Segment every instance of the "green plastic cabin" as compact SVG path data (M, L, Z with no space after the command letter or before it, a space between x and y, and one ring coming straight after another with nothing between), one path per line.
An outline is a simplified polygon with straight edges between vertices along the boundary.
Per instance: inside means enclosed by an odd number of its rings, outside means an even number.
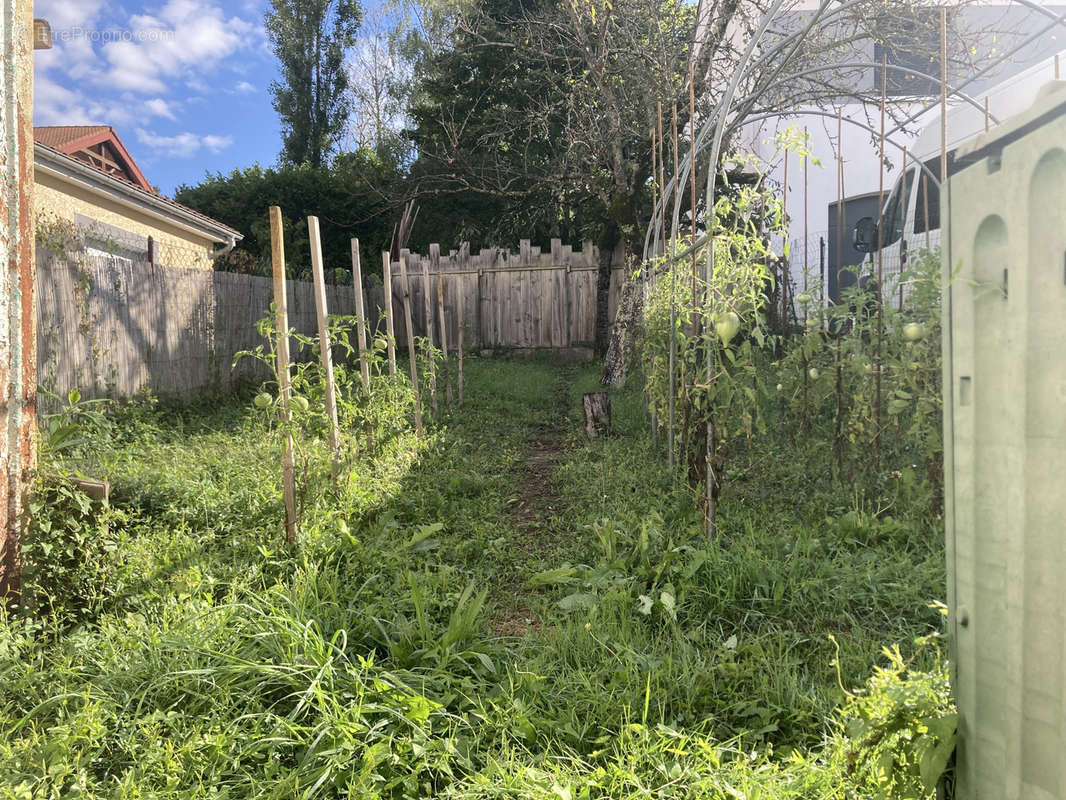
M944 303L945 498L952 678L959 711L956 797L962 800L1066 800L1066 278L1066 81L1046 84L1033 107L958 150L955 173L941 196Z

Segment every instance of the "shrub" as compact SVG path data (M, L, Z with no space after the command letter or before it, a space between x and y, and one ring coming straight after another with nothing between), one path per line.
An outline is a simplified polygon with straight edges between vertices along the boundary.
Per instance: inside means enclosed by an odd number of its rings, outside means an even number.
M103 600L114 592L109 580L113 572L113 557L117 544L117 536L112 525L114 514L109 507L91 498L68 480L60 477L42 476L29 503L30 523L20 547L23 562L24 604L38 613L73 620L92 614Z

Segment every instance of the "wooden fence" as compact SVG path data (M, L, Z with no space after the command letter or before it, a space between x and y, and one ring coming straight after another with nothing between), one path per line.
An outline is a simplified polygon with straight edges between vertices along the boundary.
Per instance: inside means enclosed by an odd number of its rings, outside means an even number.
M245 358L233 369L235 354L265 344L256 327L274 299L270 278L191 269L178 269L115 258L86 256L60 257L40 248L37 253L38 381L43 388L61 395L76 387L85 397L128 397L146 389L157 395L189 399L197 395L226 392L244 380L265 380L270 374L264 364ZM289 323L294 331L313 336L318 330L311 282L288 281ZM351 286L327 287L331 312L354 314L354 293Z
M231 390L241 381L268 379L269 371L255 360L244 359L233 369L234 355L264 343L255 326L273 301L271 278L168 267L110 257L60 256L39 248L37 310L39 384L62 396L76 386L85 397L129 397L141 391L184 399ZM594 336L598 252L588 244L578 253L554 240L549 254L523 241L517 254L496 247L473 255L465 250L441 257L435 245L427 258L406 252L415 336L425 336L427 323L423 261L429 261L433 341L440 347L436 279L443 275L449 350L458 345L457 302L463 302L465 344L468 349L561 348L591 346ZM311 336L317 332L312 283L288 280L289 324L294 331ZM352 286L329 286L326 296L330 313L355 315L355 298ZM401 350L406 344L399 263L394 263L392 282L396 339ZM383 331L384 290L380 284L367 291L367 313L372 328ZM610 313L613 319L621 273L620 266L612 270ZM380 260L376 269L364 262L363 276L383 271Z
M431 245L429 256L401 251L401 256L406 262L411 294L412 324L416 336L426 336L427 322L433 322L433 341L440 347L436 280L444 280L444 310L450 350L458 343L458 306L461 302L466 347L487 349L591 347L594 343L599 257L598 249L587 241L579 252L555 239L548 253L522 239L518 253L499 248L482 249L476 256L464 248L441 256L438 245ZM403 308L403 288L399 261L391 264L393 307L397 342L406 342ZM613 264L609 301L609 319L614 319L622 274L621 264ZM428 318L425 291L431 292ZM427 267L430 286L426 286Z

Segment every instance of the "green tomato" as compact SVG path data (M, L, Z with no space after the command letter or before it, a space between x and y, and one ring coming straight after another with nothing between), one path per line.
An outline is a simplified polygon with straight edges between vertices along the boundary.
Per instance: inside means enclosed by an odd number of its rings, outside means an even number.
M808 293L802 293L796 296L796 301L801 304L805 305L810 303L812 299Z
M299 413L306 413L309 409L310 405L308 399L302 396L295 396L291 398L292 408Z
M735 312L729 311L717 316L715 323L715 329L719 337L724 345L728 345L739 331L741 324L740 318Z
M818 328L821 325L820 320L814 317L808 317L805 323L807 328L812 329Z
M903 329L903 334L905 339L910 342L920 341L925 335L925 330L923 324L916 322L910 322L905 325Z
M264 392L259 394L255 397L253 402L255 407L259 409L267 409L273 405L274 399L272 395L266 392Z
M779 383L776 386L776 390L779 392L783 391L783 384Z
M820 374L819 370L815 367L811 367L808 373L811 380L817 380Z
M387 347L387 342L385 338L379 337L374 340L373 345L374 349L379 350L385 350Z

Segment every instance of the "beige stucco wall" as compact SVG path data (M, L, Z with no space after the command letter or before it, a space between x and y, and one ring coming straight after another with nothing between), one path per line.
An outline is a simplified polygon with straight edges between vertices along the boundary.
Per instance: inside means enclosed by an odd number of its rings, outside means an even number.
M154 238L158 248L158 262L160 266L210 270L213 266L209 255L216 243L204 237L144 214L89 191L82 187L65 181L59 177L37 171L35 175L35 211L38 219L56 218L73 223L78 214L102 223L120 228L138 236Z

